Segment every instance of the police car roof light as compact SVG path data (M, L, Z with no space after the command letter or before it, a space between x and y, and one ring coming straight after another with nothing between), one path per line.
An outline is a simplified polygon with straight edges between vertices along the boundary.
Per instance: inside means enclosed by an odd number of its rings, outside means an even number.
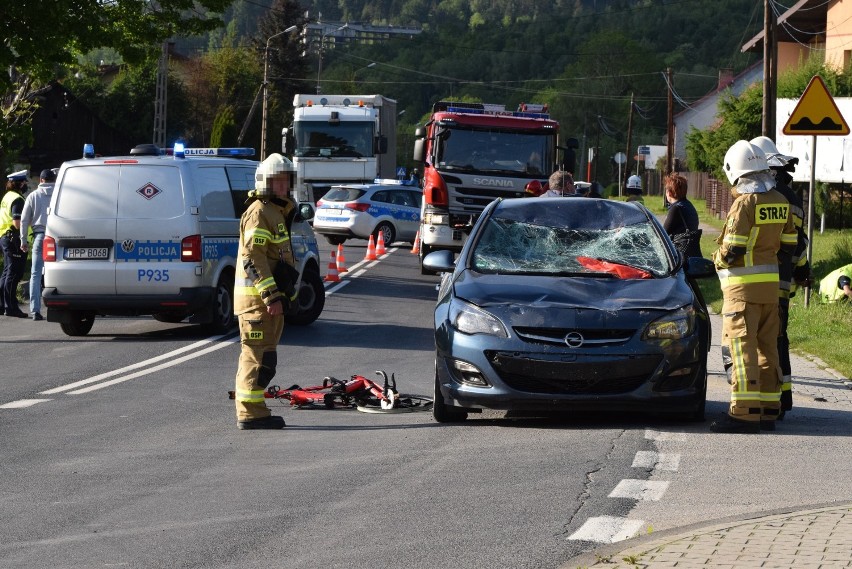
M175 159L185 159L185 145L181 142L175 142L173 148L173 155Z
M94 145L90 143L85 143L83 149L83 158L91 159L95 157Z
M376 178L373 183L379 185L385 185L408 186L413 186L417 185L417 180L413 180L409 179L405 180L393 179L388 179Z

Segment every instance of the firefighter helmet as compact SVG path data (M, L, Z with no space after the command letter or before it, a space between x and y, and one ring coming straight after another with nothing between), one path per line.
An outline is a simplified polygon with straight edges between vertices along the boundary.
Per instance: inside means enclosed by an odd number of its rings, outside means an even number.
M723 169L730 183L734 186L740 177L746 174L769 170L765 153L761 148L745 140L739 140L728 149L724 158Z
M781 154L772 140L768 137L764 136L753 138L750 142L761 149L766 156L768 167L786 168L789 165L794 166L798 163L799 159L795 157Z
M632 194L641 194L642 188L642 184L641 177L637 175L633 175L628 178L626 185L627 193Z
M289 175L291 189L293 186L293 179L295 171L295 167L291 161L285 157L274 152L258 165L255 176L255 190L252 195L255 197L272 197L272 190L268 180L273 177L284 174Z

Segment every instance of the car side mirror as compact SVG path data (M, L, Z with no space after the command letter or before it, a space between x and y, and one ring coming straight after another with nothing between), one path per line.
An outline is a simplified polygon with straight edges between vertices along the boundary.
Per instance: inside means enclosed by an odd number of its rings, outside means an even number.
M315 213L313 205L309 203L301 203L299 206L299 215L304 221L308 221L313 219Z
M423 268L433 272L451 272L455 270L455 259L453 251L444 250L440 250L427 254L422 261Z

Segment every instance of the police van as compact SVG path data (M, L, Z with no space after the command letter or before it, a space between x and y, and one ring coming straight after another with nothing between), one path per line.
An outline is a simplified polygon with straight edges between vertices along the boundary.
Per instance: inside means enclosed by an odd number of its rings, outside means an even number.
M184 321L201 324L214 333L223 333L235 326L233 295L240 217L245 210L249 191L254 189L257 161L247 159L255 150L243 148L182 148L178 143L170 154L150 144L135 147L127 157L96 157L92 145L86 145L83 159L64 162L59 171L50 205L43 249L45 264L43 300L48 309L47 321L58 322L68 336L83 336L90 331L97 315L152 316L159 321L174 323ZM307 325L317 319L323 310L325 297L316 238L306 219L312 217L312 209L305 205L290 230L299 276L298 314L287 317L288 324Z

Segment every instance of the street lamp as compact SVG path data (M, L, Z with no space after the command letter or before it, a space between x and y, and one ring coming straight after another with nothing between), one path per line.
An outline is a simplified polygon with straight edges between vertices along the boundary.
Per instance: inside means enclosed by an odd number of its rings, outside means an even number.
M261 161L265 159L266 155L267 125L268 91L268 64L270 44L271 40L286 33L292 32L298 29L298 26L294 25L269 37L266 43L264 55L263 97L262 108L261 143L260 152L260 157Z
M318 66L317 81L316 90L317 94L321 94L321 87L320 80L322 68L322 57L324 44L324 40L327 35L341 31L349 27L347 23L332 31L322 33L320 39L320 43L318 51Z

